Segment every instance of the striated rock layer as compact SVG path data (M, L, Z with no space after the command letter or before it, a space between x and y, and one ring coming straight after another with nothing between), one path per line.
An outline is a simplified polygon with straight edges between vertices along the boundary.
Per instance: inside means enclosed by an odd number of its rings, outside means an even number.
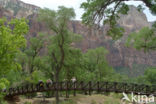
M89 28L81 23L81 21L78 21L74 20L69 23L69 29L75 33L80 34L83 36L83 40L80 42L75 44L75 46L81 48L83 52L85 52L89 49L91 48L95 48L101 46L103 46L109 50L109 54L107 56L108 61L110 65L114 67L118 72L128 73L131 76L135 76L143 74L145 68L151 66L156 66L156 52L153 52L145 53L142 51L138 51L133 48L128 48L124 46L124 43L129 33L133 32L138 31L143 27L147 26L151 26L151 23L148 22L146 17L144 13L142 12L137 11L136 7L132 6L130 6L130 10L128 14L129 15L120 15L120 19L118 21L118 25L124 27L125 31L125 35L120 40L116 41L114 41L109 37L105 35L106 31L108 28L107 26L103 26L99 31L95 28ZM0 17L4 16L10 19L15 17L18 18L24 17L28 19L29 19L29 23L30 29L27 39L29 40L30 37L34 37L35 36L40 32L50 32L43 23L40 23L36 21L37 15L36 13L40 8L36 6L28 4L26 4L18 0L0 0Z

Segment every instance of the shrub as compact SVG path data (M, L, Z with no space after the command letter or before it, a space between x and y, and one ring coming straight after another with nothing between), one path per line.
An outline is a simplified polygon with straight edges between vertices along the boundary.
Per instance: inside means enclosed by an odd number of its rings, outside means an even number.
M33 104L30 102L24 102L24 104Z

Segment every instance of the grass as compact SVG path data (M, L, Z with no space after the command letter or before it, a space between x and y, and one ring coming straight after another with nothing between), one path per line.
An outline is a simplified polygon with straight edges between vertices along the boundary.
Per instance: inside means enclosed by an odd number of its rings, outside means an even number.
M24 104L33 104L30 102L24 102Z
M116 97L113 97L109 95L109 96L102 95L100 94L95 94L90 96L88 95L78 95L75 97L70 98L72 99L72 100L77 102L77 104L120 104L120 98Z
M61 102L61 104L78 104L74 101L72 100L69 100Z
M60 104L120 104L120 96L122 95L110 94L108 96L100 94L94 94L90 96L91 95L87 95L77 94L77 96L75 96L75 97L71 95L69 99L66 99L62 97L59 99L61 99ZM19 104L55 104L55 98L46 98L46 99L44 102L42 98L35 98L31 99L21 98L21 102L16 103ZM30 102L32 103L29 103Z

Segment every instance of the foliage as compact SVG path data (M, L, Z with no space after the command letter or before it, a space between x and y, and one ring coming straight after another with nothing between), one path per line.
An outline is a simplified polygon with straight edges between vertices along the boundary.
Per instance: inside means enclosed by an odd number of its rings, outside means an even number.
M143 84L150 84L150 83L144 75L140 76L139 75L136 79L136 83Z
M84 23L88 25L97 24L101 24L102 21L105 24L109 25L109 30L107 31L107 35L111 36L114 40L118 39L123 36L124 31L122 27L118 26L117 21L118 20L120 16L119 16L120 14L127 15L129 10L129 8L127 4L124 2L128 1L132 1L130 0L117 0L119 1L113 0L87 0L87 1L82 3L81 6L84 10L85 11L82 17L83 24ZM155 30L145 27L138 33L132 33L129 38L128 41L132 40L132 44L133 44L135 48L140 49L144 49L144 51L155 50L156 48L156 41ZM138 11L142 11L143 10L142 6L145 4L146 7L148 7L152 14L156 14L156 9L155 0L139 0L145 3L138 6ZM152 26L155 27L155 25Z
M108 64L106 58L106 54L109 52L103 47L98 47L100 48L92 49L88 50L83 56L83 60L81 62L81 68L78 73L77 75L77 79L79 80L88 81L92 80L93 81L103 81L110 80L110 78L114 72L114 71Z
M48 78L52 80L53 82L54 78L54 71L55 70L51 69L51 62L49 61L51 61L49 56L47 55L43 57L40 57L39 63L38 64L40 67L40 71L41 71L45 74L46 78Z
M82 53L80 49L74 47L74 43L78 41L82 38L80 34L75 34L69 30L68 24L75 16L74 10L72 8L68 8L60 6L58 10L59 11L55 11L47 9L41 9L38 20L44 22L49 28L53 34L48 35L41 33L34 37L31 37L26 48L26 40L24 36L28 31L28 27L25 19L14 19L7 23L5 19L0 19L0 83L0 90L2 90L10 85L15 87L21 83L33 83L37 84L40 79L44 82L49 78L53 81L70 81L74 76L77 81L109 81L126 82L130 83L133 82L142 83L143 80L145 83L156 84L155 80L156 72L156 68L150 68L146 71L144 75L136 78L129 78L128 76L117 73L114 70L108 63L106 57L108 51L104 47L100 47L93 49L88 49L87 53ZM118 39L122 36L124 31L122 27L118 26L116 21L119 17L118 13L119 14L127 14L129 9L127 5L123 1L119 0L118 1L112 0L88 0L80 6L86 10L83 16L83 22L90 25L93 23L100 23L101 19L104 23L109 24L110 28L107 33L109 35L114 39ZM151 50L155 50L156 43L156 39L155 32L156 22L152 29L145 27L138 32L130 34L126 44L130 46L132 45L138 49L144 49L145 52ZM154 13L155 11L155 7L150 1L146 2L144 1L145 4L149 4L154 7L149 9ZM72 104L76 102L70 101L62 102L62 104ZM114 3L115 7L113 8L108 6ZM139 64L132 67L138 69ZM0 93L0 101L4 95ZM40 50L44 49L48 51L47 53ZM56 90L56 95L58 98L58 93ZM142 10L141 6L137 9ZM120 68L120 69L128 70L124 68ZM110 102L114 104L114 101ZM37 94L35 92L34 96ZM105 103L110 103L106 101ZM103 17L107 17L104 19Z
M44 83L46 80L44 73L40 71L36 70L32 73L32 74L27 76L26 78L26 82L30 83L34 83L37 84L39 80L42 80Z
M47 9L49 8L41 9L39 13L39 16L38 20L40 21L44 21L49 28L57 34L61 28L61 26L68 28L66 26L67 24L66 23L71 19L75 17L75 14L73 8L68 8L61 6L60 6L58 11L57 12L49 9Z
M156 50L156 39L155 28L150 29L149 27L146 27L142 28L139 32L135 32L130 34L128 39L127 40L126 45L128 46L132 46L139 50L144 49L145 52L152 50Z
M5 95L6 94L1 92L3 89L9 88L7 87L10 85L9 81L5 78L1 78L0 80L0 104L3 103L1 104L6 104L3 100L3 98Z
M0 19L0 49L0 77L1 77L10 71L10 69L14 70L19 69L21 69L20 65L17 63L15 59L17 55L20 51L19 49L26 45L26 39L24 38L24 34L26 34L28 30L28 27L24 19L19 19L21 20L15 19L14 19L7 23L7 26L6 23L6 19Z
M0 19L0 90L5 89L3 88L8 88L9 84L10 83L8 79L6 79L6 75L11 71L13 70L16 71L21 69L21 65L17 62L17 56L20 51L20 47L21 48L25 46L26 46L26 40L24 36L27 32L28 30L28 26L25 20L26 19L12 19L12 20L8 22L6 19L7 18L4 18ZM0 97L0 101L2 101L3 94L1 92Z
M23 72L27 71L26 70L28 59L27 54L24 52L23 52L25 48L20 49L22 50L22 51L18 53L17 58L17 62L21 65L22 69Z
M17 71L12 70L6 74L6 78L9 80L10 84L12 87L16 87L16 86L21 84L24 78L24 77L21 70L15 70Z
M1 104L9 104L5 101L0 101Z
M5 89L3 88L7 88L8 85L9 87L9 81L7 79L3 78L1 78L0 81L0 90Z
M61 6L60 6L58 10L59 11L54 11L47 9L42 9L39 13L39 21L43 21L53 32L54 33L53 36L50 37L50 40L48 44L49 62L50 62L51 70L48 70L52 77L53 75L56 82L60 81L60 75L62 71L67 73L66 75L69 76L69 72L71 72L66 70L70 69L71 71L71 67L75 65L76 60L71 60L73 61L69 60L73 58L77 55L80 51L71 46L72 42L74 42L74 39L78 40L74 37L79 36L69 31L68 27L68 23L71 19L75 17L75 14L73 8L68 8ZM58 90L57 92L56 90L56 100L57 104L58 104L59 100ZM64 71L63 70L64 68Z
M104 24L109 24L110 28L108 32L107 31L107 35L112 36L113 39L118 39L122 36L124 31L123 28L119 27L117 24L116 20L119 19L119 14L127 14L129 9L127 5L123 2L119 0L120 1L110 0L88 0L88 1L81 4L81 9L82 7L85 11L85 12L82 17L82 19L83 23L91 25L95 23L96 24L100 24L100 23L102 20ZM110 4L115 4L115 6L113 7L108 5L112 5Z
M126 15L128 13L129 9L128 5L126 5L125 1L131 1L129 0L117 0L119 1L113 0L87 0L87 1L82 3L81 6L85 11L85 12L82 17L83 21L85 24L100 23L100 21L103 21L104 23L108 20L110 25L115 26L116 22L117 24L116 20L119 18L119 14L124 14ZM145 1L146 0L141 0L150 10L154 15L156 12L156 7L155 3L151 0ZM139 5L138 8L138 10L142 10L142 5Z
M125 67L121 66L115 67L116 72L127 76L132 78L143 75L145 71L148 67L148 65L142 64L136 64L135 62L133 63L131 68L129 67Z
M61 102L61 104L78 104L74 101L72 100L69 100Z
M45 64L45 59L44 61L45 57L41 55L40 54L41 50L46 46L45 44L47 37L46 39L47 35L45 34L40 33L35 37L31 37L28 42L28 46L26 48L22 48L22 52L20 52L19 56L18 54L17 60L21 65L23 70L19 73L19 77L22 77L23 78L21 82L19 78L19 81L17 82L22 83L38 83L39 80L41 80L45 81L46 78L43 72L42 72L47 66ZM16 84L14 80L15 85Z
M22 54L23 58L19 58L19 61L22 62L27 63L29 71L29 73L31 73L35 70L41 70L39 69L43 67L41 66L42 64L41 58L42 56L41 57L40 53L43 48L43 47L47 46L45 44L46 38L46 34L38 33L40 34L36 37L31 37L29 43L30 44L25 50L24 48L24 52ZM23 69L26 70L28 69Z
M156 76L155 78L156 74L156 68L154 66L153 68L149 68L146 70L144 76L145 74L145 77L150 84L156 84Z
M127 67L120 66L116 66L118 67L115 67L115 71L118 73L123 74L129 76L130 76L130 73L131 69Z
M62 6L60 6L58 11L53 11L48 9L44 9L40 11L39 15L39 19L40 21L44 21L48 26L54 33L56 35L51 36L48 44L48 51L50 58L49 56L49 61L51 64L51 69L49 73L53 72L52 71L52 69L54 73L51 74L55 74L50 76L55 76L55 81L59 80L60 72L63 70L61 69L65 69L63 72L68 68L70 71L70 67L73 66L74 66L76 60L74 62L74 58L75 56L75 60L78 54L81 51L78 49L76 49L71 46L72 42L77 41L77 40L79 37L79 35L73 33L68 30L68 28L67 24L69 21L70 20L75 17L75 14L73 9L71 8L66 8Z
M24 102L24 104L33 104L30 102Z

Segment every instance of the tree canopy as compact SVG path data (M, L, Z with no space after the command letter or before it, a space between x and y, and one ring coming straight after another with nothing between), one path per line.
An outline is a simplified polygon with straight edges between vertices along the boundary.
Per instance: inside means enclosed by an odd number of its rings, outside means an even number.
M130 1L134 1L132 0L87 0L87 1L81 4L81 9L82 7L85 11L85 12L82 17L83 24L84 23L89 25L96 24L101 24L99 23L103 22L103 24L108 24L110 27L108 31L107 30L107 35L111 36L114 40L118 39L123 36L124 31L123 28L117 25L117 21L120 17L119 16L120 14L124 14L124 15L128 14L129 8L129 6L124 2ZM133 36L130 36L134 38L134 39L131 38L131 39L137 41L134 43L134 47L137 47L137 49L143 48L146 50L155 50L156 45L154 44L151 45L152 42L153 44L156 38L155 34L155 30L154 29L150 29L144 28L137 33L132 33L135 34L135 37ZM138 8L139 11L143 9L143 8L144 3L146 7L148 7L152 14L155 15L156 13L156 0L138 0L143 2L143 4L139 5ZM142 44L145 44L139 48L140 44L144 43ZM143 40L147 40L146 42L144 41L143 43ZM155 27L155 25L152 26ZM138 38L141 37L143 38ZM149 35L148 33L149 31ZM148 44L147 42L148 40ZM143 33L144 32L146 33ZM142 33L144 34L141 34ZM138 41L140 42L137 42ZM137 44L139 45L136 45ZM150 45L152 46L149 46Z
M155 34L156 28L153 27L151 30L149 27L145 27L143 28L138 32L131 33L128 38L126 43L128 47L129 46L132 46L137 49L141 50L142 49L146 52L150 51L151 50L156 50L156 32Z
M5 88L9 87L10 83L6 77L6 76L11 70L16 71L21 69L21 65L17 62L17 56L20 51L21 48L26 46L26 40L24 36L28 31L28 26L26 21L24 20L26 19L12 19L12 20L8 22L6 18L1 18L0 21L0 91ZM3 97L3 93L0 93L0 103L4 102L3 101L2 99Z
M84 23L88 24L91 23L100 23L98 22L103 21L104 24L108 19L110 23L110 25L114 26L116 24L116 20L119 18L119 14L127 14L129 9L128 5L124 2L129 1L134 1L132 0L86 0L88 1L81 4L81 9L82 7L85 11L85 12L82 17ZM152 14L156 14L156 1L154 0L140 0L138 1L142 1L150 10ZM142 7L142 5L139 5L138 7L139 11Z
M145 72L145 74L144 74L148 82L150 82L152 84L156 84L156 76L155 78L156 74L156 68L154 67L152 68L148 68Z
M16 62L16 57L18 53L19 51L20 53L20 48L24 47L25 45L26 47L26 40L24 36L27 33L28 29L27 23L26 23L24 19L14 19L7 23L6 24L6 19L0 19L0 28L1 26L0 31L0 77L4 76L4 75L9 72L7 71L18 69L20 69L20 65Z
M50 38L49 36L48 49L49 61L51 65L51 70L47 70L53 75L50 75L55 77L53 77L56 82L60 81L62 72L63 73L66 73L66 79L67 77L70 81L70 73L74 71L71 70L74 70L76 65L77 63L76 64L78 57L77 59L78 55L82 52L80 50L75 48L71 45L74 41L78 40L79 35L77 35L71 32L68 27L68 22L75 17L75 13L73 9L74 8L68 8L61 6L60 6L58 10L59 11L48 10L50 9L44 9L40 11L39 16L39 21L43 21L48 27L48 28L52 30L53 34ZM57 92L56 90L56 100L57 104L58 104L59 100L58 90Z

